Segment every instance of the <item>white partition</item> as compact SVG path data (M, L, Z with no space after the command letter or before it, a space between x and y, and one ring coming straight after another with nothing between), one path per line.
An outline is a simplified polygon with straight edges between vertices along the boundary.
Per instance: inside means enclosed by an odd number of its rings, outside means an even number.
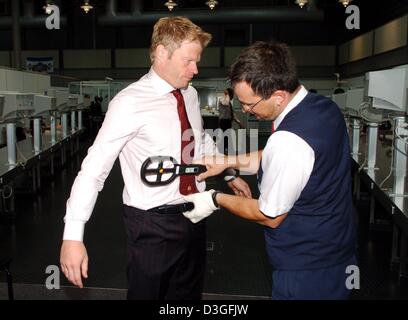
M51 85L51 79L49 75L26 71L20 71L12 69L6 68L0 68L0 91L20 92L33 93L38 93L43 94L45 90L49 89Z
M38 93L37 90L37 79L36 74L27 72L20 72L22 73L23 83L23 88L22 92L27 92Z
M6 81L6 70L4 69L0 69L0 91L5 91L7 90Z
M394 68L392 69L368 72L365 77L368 81L368 90L367 95L372 98L372 107L379 109L390 110L407 113L408 70L408 68Z
M347 97L346 93L339 93L337 94L332 94L332 99L338 106L342 111L346 111L347 103Z
M3 113L5 101L5 96L0 94L0 115L4 114Z
M348 90L346 93L347 98L346 101L346 107L348 111L351 111L355 114L359 114L361 107L362 102L363 104L364 98L364 88L355 88Z
M44 93L48 96L57 98L56 99L56 107L59 108L65 107L67 105L69 96L68 88L62 88L54 87L49 89Z
M11 70L6 70L6 90L9 91L15 91L22 92L23 90L23 77L22 72L10 69Z
M36 92L43 94L45 90L48 90L51 86L51 80L49 75L45 75L37 74L36 76L37 90Z
M0 92L0 95L4 96L4 105L3 112L0 116L4 118L10 117L15 117L17 112L25 111L29 110L33 110L34 106L34 94L27 93L13 92L8 91L6 92Z
M34 98L34 114L42 114L42 113L51 111L56 109L56 99L57 98L48 96L42 95L35 95Z

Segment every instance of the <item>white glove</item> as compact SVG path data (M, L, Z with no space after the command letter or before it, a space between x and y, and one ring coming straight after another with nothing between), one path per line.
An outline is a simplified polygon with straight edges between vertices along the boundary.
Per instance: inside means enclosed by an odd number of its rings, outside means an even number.
M194 203L194 209L183 213L184 216L189 219L194 223L198 222L212 214L214 211L218 209L214 204L212 197L212 195L215 190L211 190L203 192L191 194L183 197L186 201Z

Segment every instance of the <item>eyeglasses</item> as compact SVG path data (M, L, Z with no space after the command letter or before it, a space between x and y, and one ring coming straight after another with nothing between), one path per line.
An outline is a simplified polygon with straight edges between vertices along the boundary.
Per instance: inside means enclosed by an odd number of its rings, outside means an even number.
M260 100L255 103L251 104L246 104L241 102L241 106L244 111L248 109L250 111L252 111L256 105L257 105L263 100L265 99L263 98L260 99Z

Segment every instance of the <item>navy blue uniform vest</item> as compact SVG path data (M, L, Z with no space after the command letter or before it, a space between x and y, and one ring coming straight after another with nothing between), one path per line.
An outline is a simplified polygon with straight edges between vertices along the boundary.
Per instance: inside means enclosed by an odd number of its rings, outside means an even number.
M351 258L355 251L355 232L354 211L352 202L349 140L344 118L336 104L327 98L316 94L308 93L301 103L287 114L277 129L294 133L305 141L314 150L315 160L311 175L305 187L284 221L275 229L265 227L265 236L268 255L274 269L287 270L303 270L323 268L342 263ZM261 171L258 176L263 176Z

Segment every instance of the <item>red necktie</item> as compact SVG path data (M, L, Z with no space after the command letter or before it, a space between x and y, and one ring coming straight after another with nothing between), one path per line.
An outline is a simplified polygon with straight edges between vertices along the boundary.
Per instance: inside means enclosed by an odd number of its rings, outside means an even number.
M183 133L187 130L192 129L188 119L186 111L183 97L179 89L171 91L175 97L177 101L177 109L179 117L181 129L181 165L191 164L192 160L194 156L194 137L192 134L189 140L182 140ZM198 192L195 182L195 175L180 175L180 181L179 190L181 194L185 195ZM189 156L184 155L184 148L191 143L193 143L193 147Z
M274 123L272 120L271 133L274 133L275 131Z

